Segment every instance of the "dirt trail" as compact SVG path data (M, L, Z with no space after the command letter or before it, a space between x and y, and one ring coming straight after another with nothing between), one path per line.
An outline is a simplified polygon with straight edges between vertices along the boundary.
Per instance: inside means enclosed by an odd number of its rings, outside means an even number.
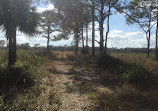
M55 83L56 84L54 84L57 89L57 93L60 99L60 103L59 111L95 111L97 110L97 106L96 103L88 98L88 92L91 91L97 90L96 87L96 86L100 88L100 89L103 87L96 84L100 79L100 76L94 75L95 74L90 74L85 72L81 69L74 67L73 62L72 64L69 60L68 62L62 61L56 61L55 64L55 68L49 70L53 73L52 74L56 76Z

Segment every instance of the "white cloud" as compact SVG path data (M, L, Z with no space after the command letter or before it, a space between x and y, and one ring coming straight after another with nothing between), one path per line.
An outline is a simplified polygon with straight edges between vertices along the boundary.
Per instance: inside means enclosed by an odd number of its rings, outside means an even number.
M123 31L119 30L112 30L114 31L110 31L109 36L111 38L122 37L122 35Z
M50 4L45 7L37 7L37 12L41 13L47 10L54 10L54 5L52 4Z
M138 47L143 48L147 46L147 42L145 34L139 31L135 32L125 32L118 30L115 30L111 31L109 36L110 38L108 40L108 47L116 47L120 48L131 47L136 47L134 48ZM153 33L151 36L151 48L155 47L155 36Z
M139 32L131 32L124 34L127 36L144 36L142 32L138 31Z

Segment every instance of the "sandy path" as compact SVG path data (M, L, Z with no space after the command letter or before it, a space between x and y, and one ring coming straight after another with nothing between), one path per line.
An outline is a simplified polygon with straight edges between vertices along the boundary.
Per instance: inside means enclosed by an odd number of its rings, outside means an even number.
M88 96L85 94L81 94L78 92L77 92L73 82L75 81L72 78L76 76L76 74L72 74L70 73L72 68L72 65L68 65L65 63L61 61L56 61L55 63L56 67L55 65L55 71L53 72L57 73L54 75L56 75L55 86L57 89L57 93L60 99L61 104L59 108L59 111L90 111L91 107L95 105L93 103L89 98L88 100Z

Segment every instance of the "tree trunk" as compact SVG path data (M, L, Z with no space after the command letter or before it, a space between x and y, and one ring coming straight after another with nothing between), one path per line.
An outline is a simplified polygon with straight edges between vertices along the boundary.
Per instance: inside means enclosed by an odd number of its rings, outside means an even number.
M48 26L48 32L47 45L47 50L49 54L50 51L49 45L50 39L50 26Z
M84 34L83 36L84 32L84 29L82 27L82 46L83 50L82 48L82 53L85 54L85 50L84 43Z
M150 41L149 36L149 32L146 32L147 44L147 58L149 57L150 51L149 53L150 47Z
M76 42L75 46L76 44L76 50L75 51L76 55L78 55L78 51L79 39L78 31L76 29L75 34L75 44Z
M94 7L92 7L92 55L94 58L95 54L95 17L94 12L95 14L94 9ZM93 3L93 5L94 5L94 4Z
M49 43L50 42L50 38L48 36L47 41L47 51L50 52Z
M88 53L88 22L86 25L86 53Z
M13 61L15 64L16 60L16 56L17 54L16 51L17 53L16 44L16 26L13 30L13 50L14 56L13 54L14 58L13 56Z
M103 42L104 44L103 39L103 35L104 37L103 32L103 22L100 22L100 53L103 53Z
M150 44L151 32L151 28L150 30L151 26L151 12L150 10L149 17L149 21L148 32L148 36L147 43L148 41L147 48L147 59L150 55Z
M99 24L100 30L99 28L100 32L100 53L103 53L104 48L102 47L104 47L103 43L104 45L104 39L103 41L104 36L103 32L104 34L104 26L103 28L104 20L104 14L103 16L104 5L103 0L101 1L101 3L102 1L101 6L102 4L100 14L101 20L100 18Z
M12 27L8 30L7 31L8 36L7 34L9 41L9 56L8 54L9 57L8 66L11 66L15 64L16 60L16 27L14 27L10 26Z
M150 40L148 38L147 43L148 41L147 46L147 59L149 57L150 53Z
M105 41L105 55L107 52L107 43L109 31L109 23L110 13L110 9L111 9L109 4L108 16L107 21L107 29Z
M156 53L156 58L158 61L158 11L157 14L157 21L156 34L156 49L155 47Z

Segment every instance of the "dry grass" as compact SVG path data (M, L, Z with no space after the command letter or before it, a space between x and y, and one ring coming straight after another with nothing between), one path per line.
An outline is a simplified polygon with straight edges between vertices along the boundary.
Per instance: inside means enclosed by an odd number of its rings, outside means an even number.
M105 71L105 68L101 69L96 69L96 66L93 66L88 63L90 63L89 59L90 57L80 57L79 55L80 58L78 64L82 64L80 65L86 69L83 70L90 71L89 69L93 69L94 74L101 74L104 82L102 83L104 87L98 88L100 87L96 87L97 92L91 93L89 95L92 100L96 101L97 105L98 105L97 110L104 111L157 111L158 107L157 108L158 98L157 86L155 83L152 87L148 87L147 90L141 87L135 87L131 84L127 83L119 84L119 83L115 77L113 73L112 75L109 71ZM138 68L136 67L140 65L143 67L141 72L142 72L142 76L143 75L147 72L143 72L146 69L155 73L156 74L155 72L158 71L157 66L158 68L158 62L154 60L154 55L147 59L145 54L127 53L112 53L111 55L117 58L124 60L122 61L129 62L125 64L128 68L128 63L134 65L137 64L135 68L139 70L142 67ZM117 60L113 62L112 61L113 59L111 60L107 58L110 62L111 63L110 67L112 67L112 71L116 68L111 66L116 64ZM86 91L84 88L89 85L83 86L85 85L80 85L84 87L80 90L82 90ZM107 63L103 62L103 66ZM134 70L130 68L131 72L132 71ZM120 69L119 69L115 71L120 71ZM108 90L106 89L110 89L110 91ZM89 87L85 88L88 89ZM119 63L118 66L120 66ZM143 78L139 79L142 80L142 79ZM135 73L134 71L133 74Z
M123 60L129 63L133 63L139 65L140 65L145 68L154 73L154 74L158 74L158 61L155 60L154 55L151 54L150 58L148 58L147 59L146 54L138 53L111 53L111 55L115 57Z
M74 57L75 55L75 53L71 51L63 51L65 52L60 51L56 51L55 54L58 59L69 59L69 57Z

